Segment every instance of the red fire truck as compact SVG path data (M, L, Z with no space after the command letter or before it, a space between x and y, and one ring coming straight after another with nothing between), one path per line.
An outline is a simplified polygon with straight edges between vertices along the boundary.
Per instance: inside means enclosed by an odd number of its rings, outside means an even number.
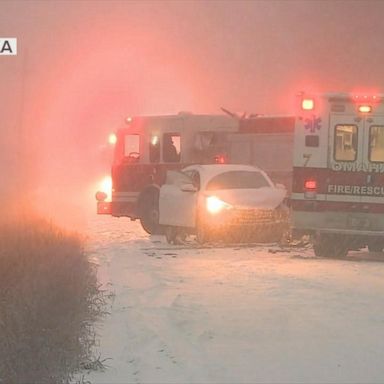
M284 184L289 191L292 175L292 156L294 125L294 118L281 116L252 116L245 118L238 118L233 115L197 115L189 113L181 113L176 115L164 116L141 116L127 119L126 124L117 131L112 173L112 188L111 197L101 192L97 193L97 213L102 214L109 214L116 217L126 216L134 220L139 218L143 227L148 233L157 233L159 228L158 221L159 217L158 202L160 186L165 182L166 171L180 169L191 164L227 163L256 165L266 171L276 183Z
M313 238L315 255L335 257L345 256L349 250L367 246L372 251L382 251L384 246L384 95L376 95L330 94L316 95L301 93L297 99L297 111L294 144L294 163L291 202L293 231L298 234L310 234Z

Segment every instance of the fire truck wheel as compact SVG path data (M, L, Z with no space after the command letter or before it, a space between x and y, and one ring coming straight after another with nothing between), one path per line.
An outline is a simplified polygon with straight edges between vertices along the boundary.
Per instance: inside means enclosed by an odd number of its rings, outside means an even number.
M349 248L345 238L341 236L333 235L319 234L314 237L313 242L313 246L314 252L317 257L334 258L342 258L346 256L348 252Z
M150 190L143 193L139 200L140 218L140 222L143 228L147 233L152 234L161 234L161 227L159 224L159 192L156 190Z

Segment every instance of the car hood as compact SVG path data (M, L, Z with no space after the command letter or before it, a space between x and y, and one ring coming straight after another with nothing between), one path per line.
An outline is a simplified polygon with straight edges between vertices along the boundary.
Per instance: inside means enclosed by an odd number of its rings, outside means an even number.
M206 192L206 195L215 196L237 208L250 208L273 209L279 206L285 197L286 190L272 187L263 187L256 189L240 189L222 190L212 191L212 193Z

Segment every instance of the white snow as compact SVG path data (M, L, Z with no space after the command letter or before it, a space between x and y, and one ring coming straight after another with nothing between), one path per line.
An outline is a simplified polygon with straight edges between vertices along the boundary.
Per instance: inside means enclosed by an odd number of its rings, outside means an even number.
M139 223L108 217L95 217L90 224L89 243L93 260L99 264L99 278L105 288L115 293L110 314L99 324L100 344L96 351L110 368L102 372L92 372L85 377L93 383L347 383L355 382L380 383L384 381L383 355L384 351L384 257L364 251L351 252L346 260L317 259L309 248L280 251L277 246L260 245L249 248L238 246L187 249L168 245L161 236L150 237L141 230Z

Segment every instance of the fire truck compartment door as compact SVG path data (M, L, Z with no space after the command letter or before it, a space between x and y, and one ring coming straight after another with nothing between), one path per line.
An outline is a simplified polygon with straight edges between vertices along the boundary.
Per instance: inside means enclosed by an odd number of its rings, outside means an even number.
M384 195L384 124L384 116L380 115L373 115L365 117L363 159L363 165L366 187L362 196L362 201L365 203L377 203L382 204Z

